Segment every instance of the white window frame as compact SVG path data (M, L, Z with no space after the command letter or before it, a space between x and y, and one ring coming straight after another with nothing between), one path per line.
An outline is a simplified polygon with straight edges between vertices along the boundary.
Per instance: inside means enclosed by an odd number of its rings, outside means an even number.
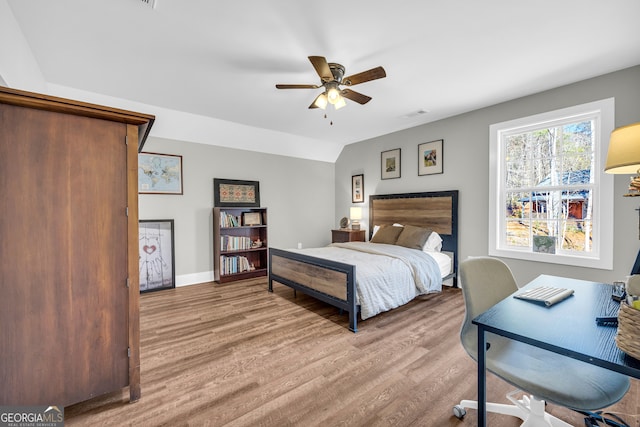
M614 183L613 176L604 172L610 134L614 128L615 103L614 97L545 113L494 124L490 126L490 166L489 217L489 255L494 256L550 263L613 270L613 223ZM574 117L578 120L585 115L594 116L596 125L594 135L595 140L594 181L593 216L598 219L594 222L592 233L594 242L593 250L588 254L577 253L547 254L507 247L502 238L506 220L504 212L505 202L502 198L505 193L502 188L506 168L504 156L504 136L520 129L526 131L532 128L551 127L557 122L561 122Z

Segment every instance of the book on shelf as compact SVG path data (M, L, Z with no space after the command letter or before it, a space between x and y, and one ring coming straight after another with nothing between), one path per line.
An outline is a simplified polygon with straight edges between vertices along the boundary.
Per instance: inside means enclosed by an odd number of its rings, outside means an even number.
M220 238L221 250L225 251L240 250L246 250L252 248L252 242L251 238L243 236L239 236L221 235Z
M229 256L222 255L220 258L221 272L226 275L240 273L248 271L252 271L256 269L255 268L252 263L250 263L247 257L241 256Z
M242 226L242 217L239 215L233 215L224 211L220 211L220 226L226 228L238 227Z

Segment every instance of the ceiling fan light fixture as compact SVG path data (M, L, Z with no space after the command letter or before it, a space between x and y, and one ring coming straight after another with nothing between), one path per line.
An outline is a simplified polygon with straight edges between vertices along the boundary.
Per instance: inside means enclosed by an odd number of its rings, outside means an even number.
M333 84L328 88L327 93L328 102L331 104L335 105L341 98L340 93L337 87L337 84Z
M308 108L311 109L319 108L325 110L328 104L332 104L336 110L343 108L346 104L345 98L363 105L369 102L372 98L347 88L343 89L339 88L343 85L351 86L386 77L386 73L383 67L378 67L345 77L345 67L337 63L328 63L325 57L319 56L309 56L308 58L313 66L320 79L320 85L316 84L276 84L276 89L312 89L323 88L324 92L317 96Z
M326 107L328 103L327 96L325 93L321 93L316 99L314 102L314 105L319 108L324 109L326 109Z

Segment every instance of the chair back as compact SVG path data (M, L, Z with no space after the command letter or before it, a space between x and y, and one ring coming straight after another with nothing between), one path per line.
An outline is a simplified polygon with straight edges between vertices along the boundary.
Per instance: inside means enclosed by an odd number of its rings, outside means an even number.
M460 337L464 348L473 359L477 361L477 327L471 323L473 319L513 293L518 289L516 282L510 269L504 262L498 259L489 257L475 257L464 260L460 265L460 282L465 304L465 318L460 331Z

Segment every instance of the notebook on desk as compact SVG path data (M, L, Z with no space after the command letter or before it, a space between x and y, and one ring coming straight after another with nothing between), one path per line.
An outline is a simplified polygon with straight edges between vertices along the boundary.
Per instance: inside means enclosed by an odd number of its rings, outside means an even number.
M569 297L574 293L573 289L549 287L545 286L541 286L534 288L515 295L513 297L533 302L541 303L548 307L557 303Z

